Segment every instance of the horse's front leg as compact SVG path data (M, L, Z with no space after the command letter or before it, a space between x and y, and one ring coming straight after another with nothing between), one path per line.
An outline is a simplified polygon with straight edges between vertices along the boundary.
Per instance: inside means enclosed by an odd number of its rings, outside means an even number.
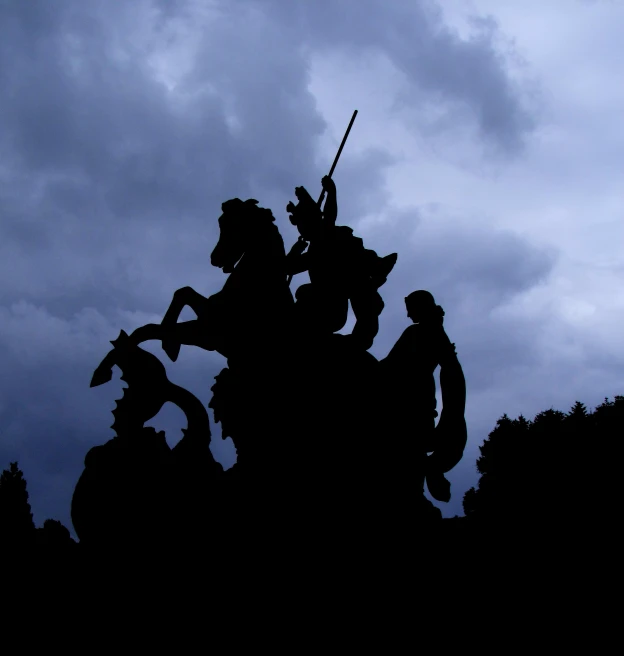
M207 299L190 287L186 286L177 290L174 294L172 301L162 321L161 325L166 332L162 340L162 348L168 356L174 363L177 359L182 343L173 336L173 331L167 330L172 328L177 322L180 314L185 306L189 306L196 314L199 317L207 302Z
M170 325L176 323L184 307L189 306L198 316L202 306L208 300L191 287L187 286L177 290L174 292L172 301L162 320L162 325Z

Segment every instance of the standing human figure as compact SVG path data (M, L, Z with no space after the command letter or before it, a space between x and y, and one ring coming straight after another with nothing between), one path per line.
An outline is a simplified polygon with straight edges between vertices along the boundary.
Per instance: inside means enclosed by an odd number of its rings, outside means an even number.
M443 327L444 310L438 305L430 291L418 290L405 297L407 316L414 322L403 333L386 358L380 362L384 385L384 424L399 451L397 465L402 476L397 477L418 495L424 494L424 483L429 471L426 453L435 452L440 442L434 419L438 416L434 372L440 365L443 402L455 414L463 418L465 403L465 384L455 349ZM448 501L450 492L443 487L448 484L442 476L443 471L431 471L436 490L432 490L428 480L428 487L435 498ZM440 461L443 468L448 459L436 457L432 462ZM448 425L455 422L447 420Z

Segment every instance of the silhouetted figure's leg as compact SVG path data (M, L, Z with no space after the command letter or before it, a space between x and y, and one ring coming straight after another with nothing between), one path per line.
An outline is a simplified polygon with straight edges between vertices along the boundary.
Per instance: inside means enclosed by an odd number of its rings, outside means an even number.
M355 294L351 298L351 305L356 318L356 322L352 332L352 338L359 346L366 350L371 348L379 329L379 317L384 307L384 303L378 292L370 290Z

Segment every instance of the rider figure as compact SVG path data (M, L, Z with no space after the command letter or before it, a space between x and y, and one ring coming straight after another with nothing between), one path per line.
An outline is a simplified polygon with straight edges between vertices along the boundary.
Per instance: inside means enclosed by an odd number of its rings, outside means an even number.
M350 340L365 350L370 348L378 331L378 317L385 306L377 290L386 280L396 261L396 253L381 259L373 250L365 249L361 239L354 236L352 229L345 226L336 226L337 210L336 188L332 179L326 175L321 181L327 196L323 211L314 201L304 187L296 187L295 193L299 201L297 205L289 203L287 207L291 221L298 229L300 237L287 256L287 273L291 276L308 270L310 282L299 287L296 292L298 316L306 328L329 334L342 330L347 320L349 300L356 318L356 322Z

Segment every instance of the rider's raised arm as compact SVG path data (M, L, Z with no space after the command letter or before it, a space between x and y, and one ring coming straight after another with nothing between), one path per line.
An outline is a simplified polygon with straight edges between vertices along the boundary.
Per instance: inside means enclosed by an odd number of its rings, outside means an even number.
M323 210L323 221L327 227L332 227L335 225L337 218L337 193L335 184L333 180L326 175L322 180L322 186L326 193L326 198Z

